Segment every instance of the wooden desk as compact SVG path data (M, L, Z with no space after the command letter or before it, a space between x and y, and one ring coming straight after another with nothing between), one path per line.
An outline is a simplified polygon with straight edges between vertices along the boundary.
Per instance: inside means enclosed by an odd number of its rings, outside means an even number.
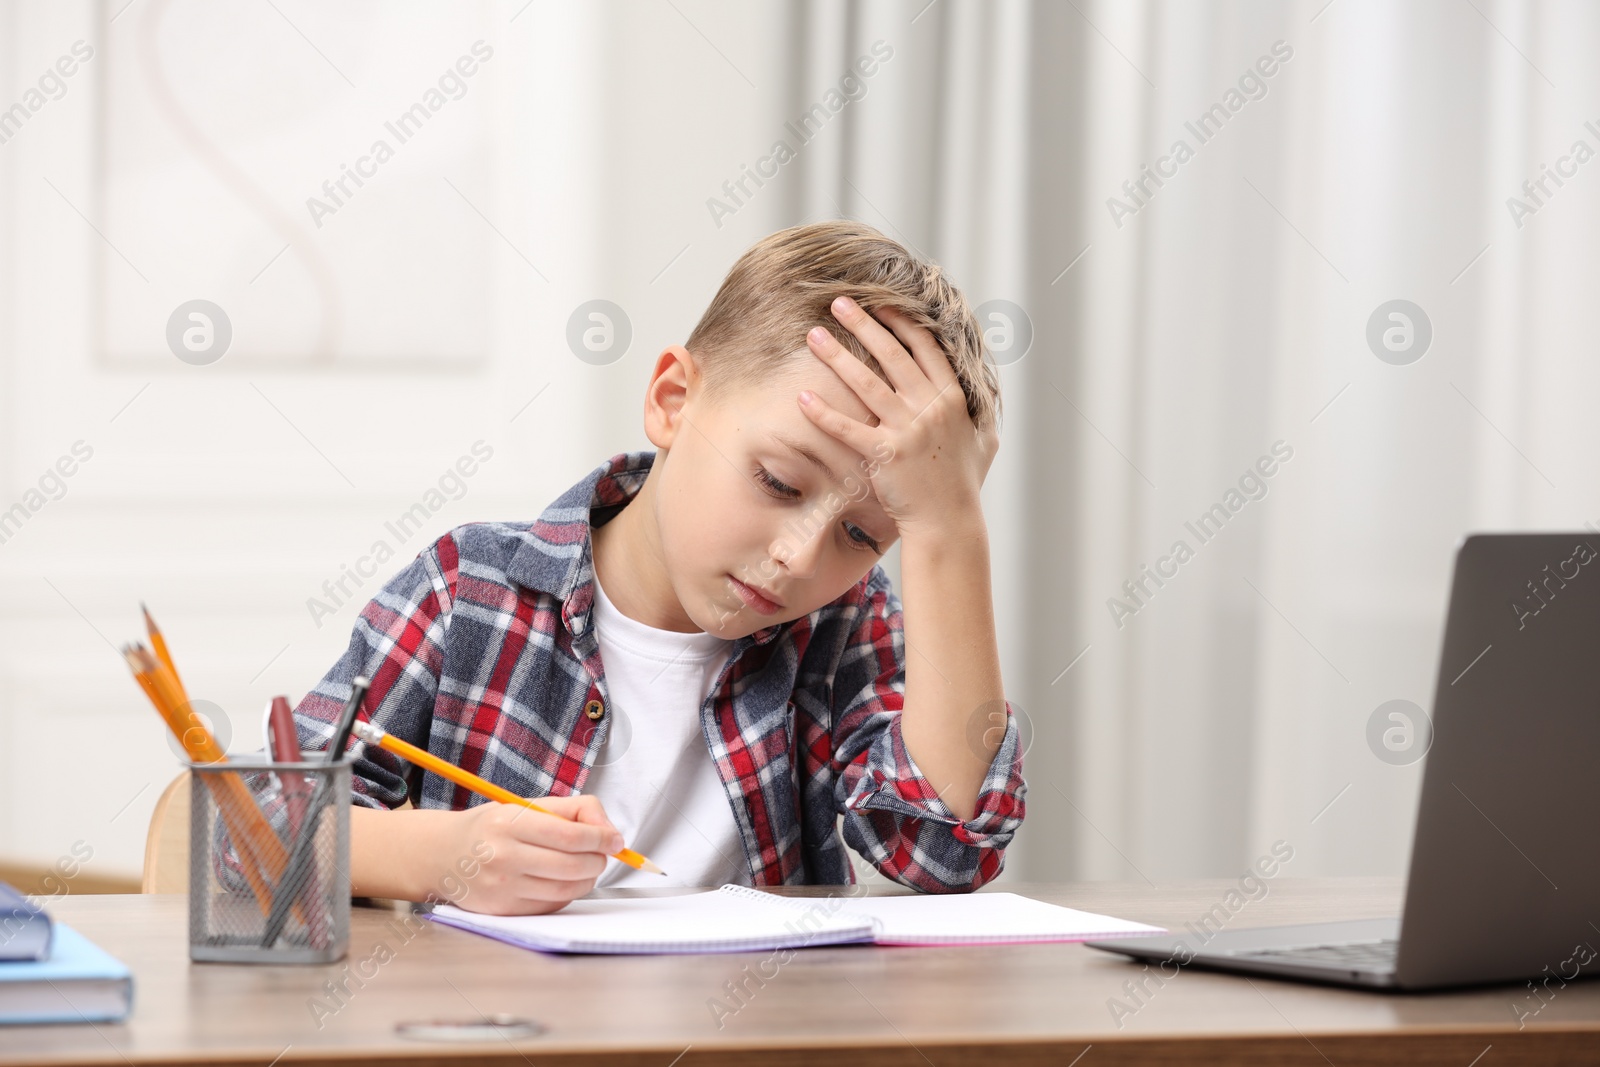
M757 969L770 953L661 957L550 957L421 920L410 933L389 910L354 909L349 957L338 966L262 967L188 962L184 896L74 896L54 901L53 912L128 963L136 973L135 1010L126 1024L0 1028L0 1064L393 1064L421 1067L460 1062L520 1067L602 1062L657 1067L742 1063L916 1065L1005 1064L1305 1064L1317 1067L1404 1062L1411 1067L1600 1062L1600 982L1575 982L1562 989L1519 1031L1512 1005L1528 1003L1523 985L1428 995L1385 995L1187 970L1155 989L1119 1029L1107 1004L1112 997L1134 1005L1123 987L1141 967L1073 944L954 948L833 947L802 950L761 985L748 979L746 1004L718 1024L708 1003ZM1265 898L1246 904L1229 926L1373 917L1397 912L1401 887L1394 879L1275 880ZM1179 929L1221 900L1232 882L1208 881L1156 886L1102 883L1004 887L1045 900ZM530 1016L548 1027L541 1037L444 1046L398 1038L395 1022L498 1012ZM344 1007L317 1022L312 1007L348 966L357 974ZM383 942L394 957L359 970Z

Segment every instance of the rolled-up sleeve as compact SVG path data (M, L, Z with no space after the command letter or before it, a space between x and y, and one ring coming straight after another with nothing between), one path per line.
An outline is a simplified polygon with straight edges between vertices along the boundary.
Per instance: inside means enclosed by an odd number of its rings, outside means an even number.
M924 892L970 891L987 883L1003 870L1004 853L1026 813L1020 730L1011 704L1004 705L1004 732L984 778L973 818L964 821L955 815L917 766L904 743L901 726L905 689L905 646L901 603L880 565L869 575L833 680L833 751L836 797L846 843L894 881ZM1001 729L998 708L988 730Z
M453 599L457 558L455 542L447 533L391 578L360 612L344 654L297 706L294 713L300 744L306 752L325 749L355 678L364 675L371 681L361 718L416 746L427 749ZM355 753L352 769L352 801L367 807L396 808L405 801L422 773L397 756L351 738Z

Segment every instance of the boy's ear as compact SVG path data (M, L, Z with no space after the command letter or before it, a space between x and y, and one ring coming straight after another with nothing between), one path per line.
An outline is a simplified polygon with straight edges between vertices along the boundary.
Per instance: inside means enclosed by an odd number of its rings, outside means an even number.
M701 379L693 356L683 345L672 345L662 351L658 358L645 396L644 427L648 438L658 449L669 450L685 423L682 412L692 394L699 394Z

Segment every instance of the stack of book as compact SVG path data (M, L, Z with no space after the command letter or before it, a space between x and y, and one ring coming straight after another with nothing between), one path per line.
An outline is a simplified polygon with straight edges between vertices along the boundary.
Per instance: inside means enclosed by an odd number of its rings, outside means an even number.
M133 979L127 967L64 923L57 922L9 885L0 882L0 1023L44 1023L113 1021L125 1018L132 1007Z

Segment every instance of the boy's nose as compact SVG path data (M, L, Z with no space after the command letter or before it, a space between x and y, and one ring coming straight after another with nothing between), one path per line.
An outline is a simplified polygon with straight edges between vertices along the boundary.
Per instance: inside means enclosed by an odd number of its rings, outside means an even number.
M816 569L826 531L826 527L803 540L799 540L790 535L781 536L772 548L772 558L781 563L794 579L804 579L812 577Z

